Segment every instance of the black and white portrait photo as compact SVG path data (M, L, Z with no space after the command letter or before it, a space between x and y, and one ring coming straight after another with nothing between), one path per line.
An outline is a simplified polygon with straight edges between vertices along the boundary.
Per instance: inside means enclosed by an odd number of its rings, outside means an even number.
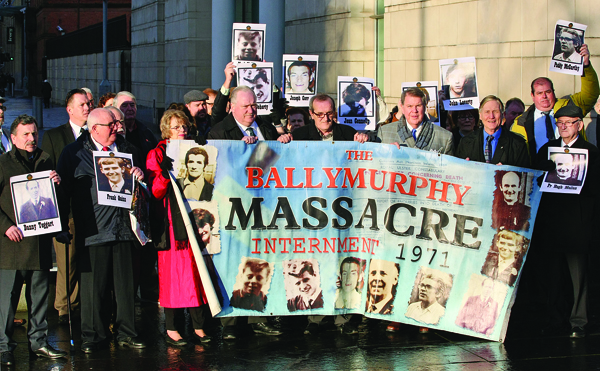
M444 317L446 304L453 284L453 277L447 273L425 267L422 267L417 274L405 316L407 317L426 324L438 324L443 315Z
M266 26L265 24L254 24L234 23L233 25L232 56L232 60L237 61L262 61L264 58L264 45Z
M495 235L484 264L482 268L481 273L493 279L504 283L510 286L514 285L516 281L523 262L524 258L529 242L524 236L513 231L504 229L500 229Z
M132 166L130 159L117 157L97 157L97 169L98 191L128 194L131 195L133 190L133 179L130 173Z
M558 147L548 147L548 154L549 158L555 165L555 169L548 172L540 189L544 192L565 193L580 193L584 183L587 174L588 158L588 153L587 149L573 148L566 149Z
M296 259L292 260L283 261L284 271L284 280L287 302L287 307L290 312L300 311L323 308L324 305L318 261L315 259Z
M519 231L528 231L530 226L529 220L531 215L531 206L529 203L529 195L532 190L532 178L530 173L510 171L495 171L495 180L496 188L494 192L494 199L492 217L492 228L497 229L502 228Z
M183 191L184 198L189 200L204 201L211 201L214 187L207 179L207 169L210 158L207 151L204 147L193 147L184 152L180 152L183 156L183 170L177 180Z
M476 64L474 56L473 57L461 58L441 60L439 62L444 104L445 110L462 110L478 108L479 104L477 85Z
M238 86L244 85L253 90L257 98L257 103L272 103L272 80L273 72L272 63L255 63L255 64L239 67L238 68Z
M394 304L397 289L400 270L400 264L389 261L378 259L371 259L367 271L367 291L366 312L388 315L393 314Z
M582 24L560 20L555 24L554 37L554 41L551 61L549 70L572 75L583 75L583 67L584 57L582 54L582 46L585 44L584 37L587 26Z
M273 270L271 265L265 260L254 258L243 258L239 267L239 271L233 289L233 293L230 299L230 306L238 308L263 312L267 304L267 297Z
M338 283L336 292L335 307L337 309L349 309L356 308L360 305L362 298L362 289L364 285L364 280L365 260L354 257L346 257L341 260L339 268Z

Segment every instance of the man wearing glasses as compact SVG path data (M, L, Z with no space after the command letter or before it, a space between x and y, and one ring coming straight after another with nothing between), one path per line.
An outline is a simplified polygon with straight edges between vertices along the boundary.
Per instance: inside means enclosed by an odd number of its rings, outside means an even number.
M131 228L128 209L98 204L98 194L96 190L97 176L94 166L93 151L132 153L133 165L143 163L138 150L121 136L117 134L119 123L108 108L94 109L89 115L87 131L80 136L77 141L65 147L57 166L57 171L64 178L59 191L59 203L63 220L63 227L67 225L65 218L71 211L79 237L84 242L79 252L81 295L81 330L83 343L80 349L85 353L92 353L103 347L107 346L111 336L108 329L110 311L106 312L101 304L111 299L107 294L113 289L118 309L116 313L116 341L118 345L141 349L146 345L137 338L135 327L134 284L132 255L133 243L136 239ZM133 166L130 171L133 177L143 180L143 172L139 167ZM68 238L66 229L57 238L63 240Z
M546 193L540 202L536 222L536 231L540 228L538 246L543 247L544 253L538 256L535 266L540 268L533 274L538 280L536 287L541 287L545 295L544 300L546 331L551 332L562 330L558 325L568 320L571 328L570 335L573 339L586 336L585 327L588 321L587 310L587 271L590 248L595 241L595 230L597 226L593 217L597 212L597 191L600 169L600 153L597 147L587 142L579 133L583 128L582 119L584 115L580 107L569 105L558 110L555 114L556 122L560 138L550 141L540 148L537 159L537 168L541 170L552 171L555 164L548 159L548 147L561 147L565 153L569 153L569 148L586 149L588 153L587 160L587 174L580 194ZM569 302L570 290L563 292L565 282L572 281L574 297L571 313L567 316L559 312L558 308L563 308L563 300ZM567 213L557 222L558 213ZM568 266L569 275L563 274Z
M333 99L327 95L323 94L317 94L310 99L309 104L309 111L313 122L294 130L292 135L294 140L311 140L334 141L356 141L362 143L366 142L369 138L366 134L358 132L350 126L337 123L337 119L335 103Z
M402 92L399 108L403 115L397 122L385 125L379 127L377 135L381 143L394 144L399 150L401 146L429 151L433 151L443 154L453 155L453 137L450 132L431 122L426 118L425 113L427 101L424 93L418 88L414 87L406 90Z
M582 56L576 51L581 45L581 37L579 31L573 29L567 28L563 28L559 33L559 38L558 36L560 50L559 48L558 53L553 56L553 60L564 61L574 63L581 64L582 60Z
M41 149L50 155L52 162L56 166L63 150L67 145L74 142L87 128L86 124L90 110L90 103L86 92L81 89L74 89L68 92L65 100L67 112L69 116L69 122L45 132L42 138ZM67 259L65 253L66 248L64 244L54 239L54 246L56 254L57 268L56 291L54 306L59 315L59 324L66 325L68 321L66 272ZM82 242L78 239L73 220L72 215L69 215L68 225L74 241L70 244L68 261L69 265L70 298L72 307L77 307L78 303L79 286L78 285L76 257L77 251Z

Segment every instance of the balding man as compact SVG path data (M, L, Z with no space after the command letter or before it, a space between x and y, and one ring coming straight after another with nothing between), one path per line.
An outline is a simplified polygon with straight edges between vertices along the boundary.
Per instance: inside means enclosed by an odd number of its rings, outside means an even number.
M581 46L580 54L583 58L584 73L581 78L581 91L566 98L556 99L553 83L549 78L541 77L534 79L531 84L531 95L534 104L524 113L516 119L510 130L522 136L528 144L528 149L532 163L536 158L536 154L543 145L549 141L559 137L558 129L555 123L554 113L563 106L574 105L581 108L584 116L592 109L600 93L600 88L597 75L590 63L587 44ZM580 134L585 138L583 130Z
M61 216L67 215L72 208L76 230L85 239L79 260L81 275L81 312L82 352L91 353L106 345L109 339L107 314L102 310L102 303L108 300L109 283L113 281L117 307L116 320L117 341L119 345L142 349L146 345L137 338L135 323L132 254L133 242L136 238L132 231L128 209L98 204L97 182L93 159L93 151L107 151L133 154L133 165L143 163L136 148L117 134L118 123L111 111L105 108L92 110L88 119L88 131L81 135L78 140L65 148L59 160L57 171L63 175L64 182L60 192ZM134 165L130 171L133 177L143 180L143 171Z
M89 99L85 90L81 89L74 89L68 92L65 100L66 110L69 116L69 122L45 132L42 138L41 148L44 152L48 153L55 167L63 150L69 144L74 142L86 129L86 123L91 110ZM68 324L68 312L66 274L67 259L65 245L55 239L54 244L57 264L56 291L54 306L59 313L59 324ZM74 241L70 244L68 252L69 279L70 285L69 289L71 304L75 308L78 304L78 296L79 290L76 259L78 247L83 243L78 239L73 220L72 215L69 215L68 225Z
M497 229L501 227L511 230L523 230L527 231L529 228L529 220L531 211L531 207L522 203L520 199L520 195L523 189L523 181L519 174L513 171L509 171L502 175L501 181L498 187L501 193L501 197L496 197L494 201L494 211L492 214L492 227Z

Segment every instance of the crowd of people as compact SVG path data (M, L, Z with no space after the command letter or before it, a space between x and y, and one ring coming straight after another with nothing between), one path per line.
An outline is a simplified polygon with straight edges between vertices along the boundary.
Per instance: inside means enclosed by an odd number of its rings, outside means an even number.
M2 131L0 165L0 226L3 237L0 249L0 348L2 364L13 365L15 344L11 339L15 326L22 324L15 320L16 303L24 281L27 286L30 351L41 357L60 358L67 354L48 344L46 312L53 245L56 251L58 269L54 307L58 312L60 325L68 323L68 306L80 310L83 353L92 353L107 345L113 335L120 346L143 348L147 345L135 331L135 294L164 306L167 344L183 347L187 342L176 325L187 308L194 330L193 341L208 342L214 335L214 324L179 207L177 207L169 173L174 167L166 152L167 140L192 139L202 146L208 140L241 140L250 146L262 140L293 141L341 141L374 142L440 153L473 161L553 171L556 165L548 159L548 147L586 148L589 152L588 174L581 194L545 194L540 205L531 250L550 249L555 253L534 255L531 265L542 290L540 297L548 311L543 330L553 329L568 321L572 337L584 337L587 320L587 255L593 240L591 223L597 212L597 193L592 189L600 172L597 147L587 142L582 120L593 107L600 93L597 75L591 65L586 44L580 47L584 66L580 92L558 99L551 80L542 76L531 82L532 105L526 110L523 102L515 97L505 102L491 94L482 99L479 110L442 111L437 125L427 115L428 96L419 87L405 89L398 104L374 132L360 132L350 126L338 123L335 99L322 93L311 97L308 109L288 106L279 98L271 115L257 116L257 93L247 86L231 87L235 71L233 62L226 65L224 85L218 90L192 90L168 107L160 121L160 142L137 117L136 97L129 92L108 93L99 99L97 107L90 89L72 89L64 99L70 122L45 132L40 147L36 119L25 114L17 117L8 132ZM463 327L489 332L490 324L474 320L474 313L490 300L488 293L497 281L514 284L513 263L524 248L515 242L511 230L528 230L527 220L516 220L526 206L516 200L524 182L516 172L507 172L498 179L500 217L493 220L497 229L495 260L486 261L481 297L474 295L457 320ZM154 248L142 248L132 230L128 209L99 204L93 151L107 151L131 154L134 167L115 161L103 165L101 172L120 184L125 166L131 177L148 183L151 193L151 224ZM63 231L57 234L25 237L16 224L9 177L48 170L56 187ZM406 315L411 318L427 318L421 322L435 324L443 314L444 282L432 275L422 275ZM388 262L372 263L367 274L367 312L380 313L391 311L398 276L389 275L399 267L379 268ZM208 155L201 147L185 155L186 176L178 184L186 198L210 201L214 186L205 179ZM231 306L264 308L267 299L258 296L270 268L259 261L246 261L244 285L232 295ZM364 262L350 257L341 264L335 307L352 309L360 299L356 287ZM310 281L316 270L306 261L296 275L301 292L316 299L309 302L301 295L288 300L289 311L316 308L323 296ZM558 312L560 296L556 289L564 279L572 280L575 303L567 316ZM265 317L255 316L246 320L256 334L277 336L283 333ZM214 219L210 213L195 213L199 244L208 243ZM335 323L343 334L355 334L362 315L335 316ZM544 234L553 224L553 210L558 204L570 210L562 229ZM236 339L237 317L222 318L222 339ZM308 316L307 334L317 333L324 316ZM448 71L448 79L461 79L460 71ZM571 277L560 276L562 264L567 266ZM399 331L399 323L389 323L388 331ZM382 103L380 90L375 87L378 105ZM370 97L370 93L357 90L353 94ZM0 115L6 110L0 97ZM291 74L304 73L290 66ZM32 215L41 208L32 204Z

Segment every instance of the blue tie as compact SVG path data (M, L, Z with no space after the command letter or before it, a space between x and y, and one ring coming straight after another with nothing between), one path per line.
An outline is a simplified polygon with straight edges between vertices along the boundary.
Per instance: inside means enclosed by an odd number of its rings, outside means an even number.
M416 142L417 139L416 136L417 129L412 129L412 136Z

